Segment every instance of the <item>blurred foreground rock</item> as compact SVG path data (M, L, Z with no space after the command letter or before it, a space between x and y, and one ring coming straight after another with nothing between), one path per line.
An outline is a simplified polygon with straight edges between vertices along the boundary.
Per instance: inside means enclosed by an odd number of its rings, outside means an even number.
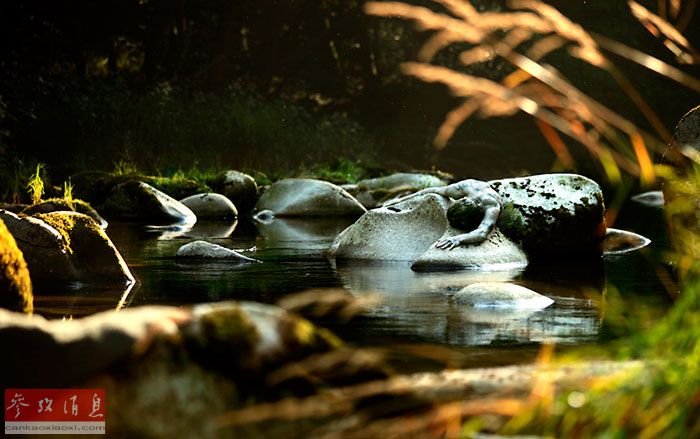
M0 218L0 307L3 308L31 313L33 310L33 304L32 285L27 266L22 253L19 249L14 238Z

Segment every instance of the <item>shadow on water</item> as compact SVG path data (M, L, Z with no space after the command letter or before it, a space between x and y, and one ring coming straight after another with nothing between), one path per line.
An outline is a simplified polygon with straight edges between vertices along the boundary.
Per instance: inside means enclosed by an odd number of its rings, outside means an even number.
M640 224L626 223L623 214L616 226L652 236L653 244L645 250L592 261L533 266L523 270L496 272L464 271L416 273L405 263L336 263L326 259L325 253L333 240L354 219L276 219L268 223L236 222L202 222L189 229L150 228L126 223L112 223L107 231L139 281L125 297L125 291L84 286L50 290L38 289L37 308L40 313L53 317L88 314L122 305L131 306L154 304L180 305L219 300L251 300L273 303L288 294L311 288L345 288L356 296L380 298L347 324L332 327L342 338L359 345L380 347L386 350L396 368L407 371L430 367L430 361L401 354L397 347L430 345L448 347L460 367L486 366L525 362L534 359L541 342L552 342L565 347L596 342L619 332L605 330L610 307L621 306L619 298L635 303L629 313L652 309L658 317L672 304L652 268L668 242L649 232L663 227L662 216L637 214L629 217ZM553 299L554 305L538 311L503 311L470 309L452 302L452 296L467 285L486 281L508 281L530 288ZM179 247L195 239L205 239L264 261L260 264L234 266L219 262L180 262L173 257ZM617 299L612 303L607 296L613 289Z

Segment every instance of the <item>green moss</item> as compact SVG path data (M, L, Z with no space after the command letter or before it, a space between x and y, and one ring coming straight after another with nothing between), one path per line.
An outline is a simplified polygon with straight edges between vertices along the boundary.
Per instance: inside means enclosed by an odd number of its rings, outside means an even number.
M71 235L75 225L75 218L72 216L59 213L50 213L46 214L37 214L35 216L54 228L61 235L63 243L63 249L70 254L72 254L73 250L71 246Z
M33 311L33 301L32 286L28 269L22 253L18 247L14 238L7 229L4 223L0 219L0 306L12 309L18 309L31 314Z
M252 351L261 338L257 328L244 311L237 307L220 310L217 310L207 314L201 318L202 331L208 344L233 347L237 351Z
M312 323L305 319L301 318L296 318L293 323L292 332L295 338L295 342L302 346L309 347L313 347L319 345L326 345L336 348L341 346L342 342L333 334L329 331L325 329L317 327Z
M514 207L512 203L506 203L502 205L497 224L498 228L507 236L522 236L526 229L522 214Z

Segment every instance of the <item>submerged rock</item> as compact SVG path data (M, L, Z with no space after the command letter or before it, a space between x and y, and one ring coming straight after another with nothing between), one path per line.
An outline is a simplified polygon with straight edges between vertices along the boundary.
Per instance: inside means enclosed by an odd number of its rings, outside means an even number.
M222 246L204 241L198 240L184 245L179 248L176 253L176 257L186 259L229 260L239 263L256 263L261 262L255 259L249 258L235 251Z
M213 189L222 194L232 201L241 212L248 212L252 210L258 198L258 187L253 177L240 171L228 170L218 176L209 183Z
M15 240L1 219L0 219L0 307L30 313L33 311L33 303L32 286L30 277L24 257L17 245Z
M389 200L415 192L425 188L446 186L447 182L435 176L429 174L411 173L396 173L388 176L370 179L360 180L352 190L354 191L353 195L368 209L374 208Z
M40 203L28 206L20 213L29 216L39 213L47 213L61 211L71 211L81 213L89 216L99 224L101 228L106 229L108 225L107 221L99 215L99 213L87 202L78 199L68 200L61 198L55 198L40 202Z
M411 265L412 269L422 271L452 269L510 270L528 266L528 258L519 247L503 235L498 229L494 229L488 236L486 240L478 244L465 246L460 246L448 251L436 248L434 244ZM442 238L447 238L459 235L465 232L449 227Z
M604 213L605 209L602 192L598 184L588 178L574 174L545 174L527 177L489 181L491 186L501 197L503 205L498 226L507 237L521 244L526 253L534 258L545 259L560 257L581 257L600 256L602 252L602 244L605 233Z
M662 191L650 191L648 192L641 193L631 197L631 200L642 205L649 207L659 208L663 208L665 203L664 195Z
M309 179L292 178L280 180L273 184L263 193L256 206L257 211L270 210L278 217L289 216L340 216L361 215L367 210L353 197L339 186L324 181Z
M647 246L651 243L651 240L641 235L620 229L608 228L606 232L606 235L604 243L604 254L621 254L637 250Z
M527 288L512 283L492 282L483 282L469 285L461 290L453 296L453 302L463 305L479 308L497 308L520 309L541 309L549 306L555 302L551 299Z
M193 225L197 219L194 213L186 206L164 193L145 183L137 181L129 181L113 188L102 209L106 215L122 219L136 220L146 222L150 224L166 224Z
M225 196L217 193L205 193L193 195L179 201L191 210L195 214L198 219L233 219L238 216L238 212L233 202Z
M75 212L54 212L46 214L38 214L33 217L20 217L8 212L0 211L0 216L15 239L26 260L32 281L70 281L131 284L134 280L125 262L109 238L94 220L86 215Z

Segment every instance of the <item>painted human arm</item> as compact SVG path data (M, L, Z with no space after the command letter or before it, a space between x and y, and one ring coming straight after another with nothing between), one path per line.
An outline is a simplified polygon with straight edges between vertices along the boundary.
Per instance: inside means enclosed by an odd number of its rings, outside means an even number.
M445 250L450 250L462 245L477 244L484 241L495 227L500 213L500 204L495 200L487 204L485 211L485 215L478 227L470 232L448 238L439 239L436 243L434 247Z
M449 186L442 187L432 187L420 190L420 191L389 201L383 204L383 207L391 206L411 199L422 195L431 194L436 194L444 196L449 196L445 193L447 193Z

